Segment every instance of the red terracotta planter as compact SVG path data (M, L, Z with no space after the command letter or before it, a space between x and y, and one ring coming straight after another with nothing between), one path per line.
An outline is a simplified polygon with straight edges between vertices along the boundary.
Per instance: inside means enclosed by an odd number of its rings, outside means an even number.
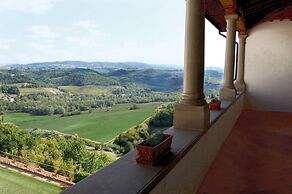
M136 148L138 152L138 156L136 159L137 163L150 165L154 165L162 158L167 154L169 153L171 149L171 145L173 136L168 134L164 134L164 138L165 137L163 141L154 147L147 146L140 144L136 145Z
M210 110L220 110L221 108L221 101L216 101L218 102L210 102L209 104Z

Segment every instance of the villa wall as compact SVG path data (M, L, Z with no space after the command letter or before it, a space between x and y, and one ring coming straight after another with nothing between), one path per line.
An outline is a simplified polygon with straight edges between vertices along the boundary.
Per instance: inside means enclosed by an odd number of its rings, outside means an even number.
M292 111L292 32L292 21L286 20L280 21L266 22L256 26L249 31L246 46L246 55L245 78L247 89L245 108L252 109L274 111Z

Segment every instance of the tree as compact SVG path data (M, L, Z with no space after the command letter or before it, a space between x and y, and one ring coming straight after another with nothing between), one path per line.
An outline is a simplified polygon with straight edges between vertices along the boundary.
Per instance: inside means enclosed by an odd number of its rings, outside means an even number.
M15 156L11 157L25 163L32 163L45 169L52 172L56 172L74 179L75 182L99 170L112 162L112 159L107 155L103 153L96 154L88 151L83 140L76 136L71 136L65 137L55 133L50 132L42 133L37 132L37 130L29 131L25 130L21 130L12 124L0 123L0 151L9 153Z
M136 104L132 105L129 109L130 110L134 110L139 109L138 105Z
M149 125L159 127L163 127L172 126L173 124L173 115L175 103L171 103L166 106L167 107L162 107L162 108L157 110L156 114L150 118L149 123Z
M10 86L2 85L4 86L0 86L0 92L4 93L5 94L12 94L19 95L20 93L19 89L15 86Z
M126 153L134 149L134 147L133 143L132 143L128 141L126 144L125 149L125 151Z
M65 112L65 111L64 107L57 107L56 109L55 107L54 114L64 114Z

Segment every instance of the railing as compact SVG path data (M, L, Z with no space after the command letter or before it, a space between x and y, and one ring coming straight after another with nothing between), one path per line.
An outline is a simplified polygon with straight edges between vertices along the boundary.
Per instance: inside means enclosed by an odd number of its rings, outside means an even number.
M70 178L68 177L63 176L56 173L50 172L40 167L35 166L20 162L21 159L18 157L8 153L2 152L0 152L0 166L1 164L3 165L14 168L14 169L18 169L33 175L36 176L51 180L58 183L64 187L68 187L74 185L74 184Z
M181 130L170 128L164 132L173 135L172 152L165 158L161 161L159 165L153 167L151 166L140 165L136 163L137 154L135 150L131 152L97 173L90 176L64 191L64 194L75 194L109 193L113 194L118 193L125 193L129 194L140 193L151 193L155 194L168 193L195 193L202 181L220 148L229 134L242 110L244 99L244 94L240 94L234 102L222 101L222 111L211 111L210 128L202 132L198 130Z

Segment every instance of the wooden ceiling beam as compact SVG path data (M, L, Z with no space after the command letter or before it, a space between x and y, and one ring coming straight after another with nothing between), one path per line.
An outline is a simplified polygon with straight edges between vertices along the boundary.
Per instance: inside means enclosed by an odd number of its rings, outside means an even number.
M246 30L250 29L261 22L270 21L277 19L281 20L288 19L292 20L292 12L291 8L292 4L292 0L205 0L206 4L207 4L206 13L214 25L221 31L226 31L226 22L224 16L227 15L232 15L236 14L240 17L237 23L237 30L241 33L245 33Z
M225 15L233 15L237 14L236 7L237 9L236 1L234 0L220 0L220 2L222 5L225 11Z
M246 31L248 31L246 29L245 18L242 16L241 15L237 21L237 25L236 23L237 27L237 29L240 35L246 35Z

